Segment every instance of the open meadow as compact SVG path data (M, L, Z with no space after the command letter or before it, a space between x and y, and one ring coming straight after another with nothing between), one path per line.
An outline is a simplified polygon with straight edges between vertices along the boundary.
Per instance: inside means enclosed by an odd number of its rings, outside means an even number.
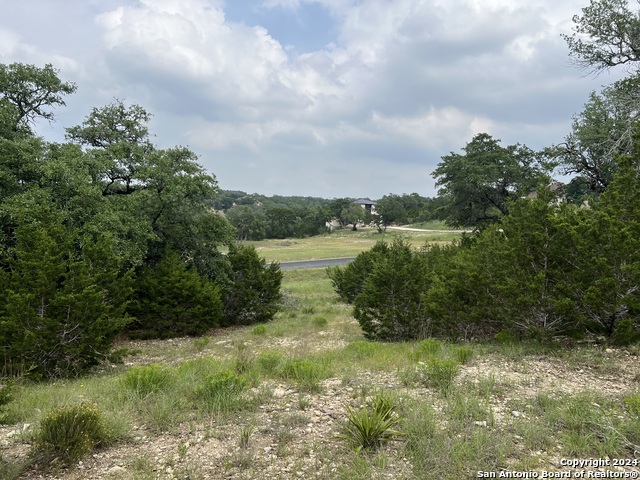
M117 347L128 349L122 364L106 364L92 375L76 379L20 385L0 418L0 479L277 479L479 479L479 472L526 472L611 471L636 471L640 447L640 348L613 349L592 343L577 344L567 340L542 344L505 342L451 344L432 339L419 342L381 343L366 341L348 306L340 303L324 270L284 271L284 304L272 323L214 331L203 337L145 341L121 341ZM48 455L38 434L42 420L56 408L80 404L99 412L103 423L90 452L63 465L60 456ZM261 242L257 246L270 261L352 256L372 245L382 235L361 231L311 239ZM625 459L626 465L570 468L561 464L562 459ZM420 246L427 235L402 231ZM69 443L69 452L79 446Z
M434 223L417 225L425 231L413 231L388 229L385 233L380 233L374 228L359 228L356 232L350 229L338 230L329 234L305 238L283 239L271 239L259 241L247 241L246 244L255 246L259 254L269 261L278 261L282 262L338 258L355 257L361 252L374 246L377 241L382 240L391 241L396 235L406 239L415 247L420 247L427 242L443 244L448 243L460 237L462 233L451 233L442 223ZM437 230L446 230L441 233Z

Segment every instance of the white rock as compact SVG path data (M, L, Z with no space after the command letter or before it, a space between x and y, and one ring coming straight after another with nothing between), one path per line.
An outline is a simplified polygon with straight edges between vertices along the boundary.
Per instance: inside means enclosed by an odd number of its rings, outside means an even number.
M126 469L120 466L113 466L107 471L108 475L115 475L123 473L127 470Z
M275 388L273 391L273 397L276 398L282 398L286 395L286 391L284 389L280 388Z

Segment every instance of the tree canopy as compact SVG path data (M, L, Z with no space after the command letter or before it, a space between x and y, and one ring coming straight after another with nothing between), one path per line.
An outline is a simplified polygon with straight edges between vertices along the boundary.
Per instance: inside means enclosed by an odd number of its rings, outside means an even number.
M574 117L572 131L566 138L565 142L551 149L552 156L560 160L563 174L577 174L577 180L586 185L591 192L602 193L611 182L617 167L615 160L617 155L630 153L633 145L633 132L639 116L638 104L640 88L640 78L633 77L615 83L603 89L602 94L592 93L582 111Z
M590 5L582 9L582 15L573 16L574 30L573 35L563 35L568 45L571 55L579 66L597 72L617 66L628 66L633 72L637 71L637 63L640 59L640 12L631 10L628 0L591 0Z
M529 193L548 181L549 166L542 162L537 154L526 146L520 145L501 146L499 142L486 133L477 134L463 149L464 154L452 153L442 157L442 161L432 174L437 180L436 185L441 187L438 193L449 200L447 215L447 222L454 226L477 226L496 221L508 213L508 201Z
M67 143L54 143L35 136L30 127L38 119L53 120L51 107L64 105L63 95L75 92L75 85L59 80L55 68L14 64L0 67L0 362L6 375L28 373L42 377L75 375L108 358L115 337L125 331L142 336L198 335L213 326L271 319L278 307L281 276L277 264L266 269L255 251L239 248L236 253L242 263L222 254L220 247L234 244L234 227L210 206L219 193L216 179L199 164L197 154L182 146L159 150L150 140L148 124L151 115L142 107L118 101L92 110L81 125L67 128ZM248 288L259 301L248 301L239 309L236 298Z

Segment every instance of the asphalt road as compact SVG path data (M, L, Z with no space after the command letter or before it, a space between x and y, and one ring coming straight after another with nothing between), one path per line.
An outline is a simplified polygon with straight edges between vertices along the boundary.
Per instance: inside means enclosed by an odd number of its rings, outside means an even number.
M280 263L281 270L295 270L302 269L325 268L329 266L344 265L354 260L355 256L351 258L328 259L320 260L303 261L293 262L288 262Z

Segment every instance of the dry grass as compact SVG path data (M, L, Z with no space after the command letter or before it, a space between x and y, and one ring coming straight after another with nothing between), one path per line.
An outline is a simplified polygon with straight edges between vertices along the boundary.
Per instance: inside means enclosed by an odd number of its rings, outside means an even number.
M420 247L427 242L443 244L449 243L457 238L462 234L454 233L422 232L389 230L385 233L379 233L374 229L361 229L355 232L348 229L336 231L331 234L300 239L286 239L282 240L274 239L246 242L247 244L254 245L261 256L265 257L267 261L277 261L281 262L353 257L374 246L377 241L382 240L391 241L395 237L400 236L408 239L410 243L416 247Z

